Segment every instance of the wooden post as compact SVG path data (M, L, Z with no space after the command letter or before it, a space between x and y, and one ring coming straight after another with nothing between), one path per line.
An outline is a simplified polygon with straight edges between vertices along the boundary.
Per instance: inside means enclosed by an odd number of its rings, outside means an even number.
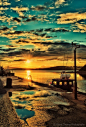
M75 99L77 99L77 83L76 70L76 47L74 50L74 67L75 79L75 85L74 83L75 87L74 90Z
M76 70L76 49L81 47L79 46L81 45L77 45L72 42L72 48L74 46L75 47L74 52L74 68L75 78L75 82L74 86L75 84L74 89L74 95L76 100L77 98L77 83Z

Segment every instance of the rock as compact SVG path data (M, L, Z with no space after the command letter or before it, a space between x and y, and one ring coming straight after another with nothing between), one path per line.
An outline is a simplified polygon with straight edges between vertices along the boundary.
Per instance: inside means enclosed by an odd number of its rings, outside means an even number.
M73 112L74 109L72 108L68 108L64 107L63 110L69 112Z
M58 114L62 116L64 116L68 114L68 112L64 110L60 109L59 111L58 109Z
M84 101L84 105L86 105L86 98Z

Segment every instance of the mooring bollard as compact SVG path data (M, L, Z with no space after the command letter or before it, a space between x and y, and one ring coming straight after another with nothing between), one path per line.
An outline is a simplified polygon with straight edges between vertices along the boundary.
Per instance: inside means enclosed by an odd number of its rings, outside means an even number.
M12 79L11 78L7 78L6 84L6 88L12 88Z
M12 92L8 92L10 98L12 96Z

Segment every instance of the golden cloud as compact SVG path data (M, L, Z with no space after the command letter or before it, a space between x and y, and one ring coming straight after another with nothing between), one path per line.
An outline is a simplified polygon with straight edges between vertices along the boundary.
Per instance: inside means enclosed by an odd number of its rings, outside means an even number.
M30 9L26 7L22 7L20 8L16 7L14 8L10 8L15 11L20 15L18 16L24 16L23 12L21 11L28 11Z
M8 0L0 0L0 5L7 6L7 5L11 5L12 4L6 1Z
M56 8L60 7L58 6L64 3L66 1L64 0L57 0L55 3Z
M86 32L86 25L85 24L81 24L77 23L75 25L77 26L79 31L82 33Z
M74 23L82 19L86 19L86 11L85 13L81 13L75 12L77 13L70 13L62 14L58 15L62 18L57 19L57 23L59 24L63 24Z
M0 11L7 10L9 9L6 7L5 8L1 7L0 10Z

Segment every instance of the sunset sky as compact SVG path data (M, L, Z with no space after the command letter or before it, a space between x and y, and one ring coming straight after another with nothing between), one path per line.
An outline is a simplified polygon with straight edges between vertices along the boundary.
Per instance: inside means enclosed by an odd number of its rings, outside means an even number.
M86 62L86 0L0 0L0 65L12 67L34 68L44 67L61 66L65 65L69 66L73 66L74 64L73 55L74 49L71 44L73 42L81 47L77 49L77 66L83 66Z

